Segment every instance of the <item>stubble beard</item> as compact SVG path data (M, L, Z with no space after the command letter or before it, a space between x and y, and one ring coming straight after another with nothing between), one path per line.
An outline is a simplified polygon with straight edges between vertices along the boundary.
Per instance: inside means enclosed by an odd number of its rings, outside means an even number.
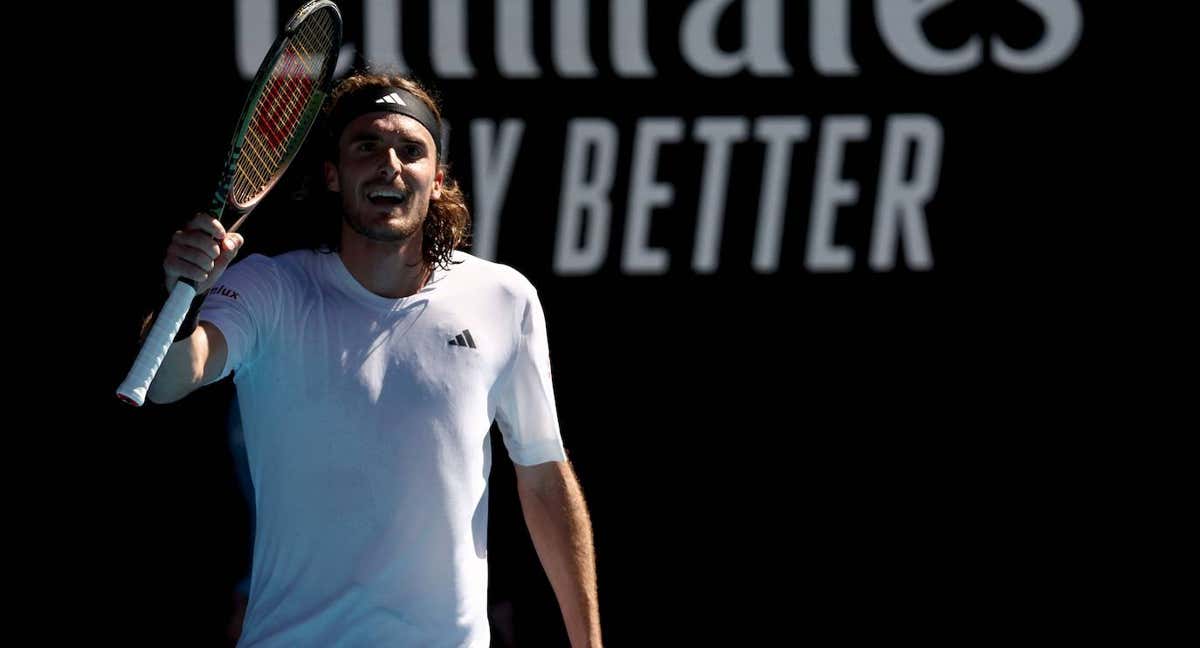
M420 231L428 211L426 207L424 217L416 218L400 217L398 227L374 227L368 226L365 219L352 214L347 210L343 209L343 220L352 230L369 240L384 243L397 243L404 242Z

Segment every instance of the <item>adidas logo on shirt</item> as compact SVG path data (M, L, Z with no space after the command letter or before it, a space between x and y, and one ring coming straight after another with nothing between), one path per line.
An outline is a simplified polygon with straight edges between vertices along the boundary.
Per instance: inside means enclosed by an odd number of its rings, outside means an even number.
M382 98L378 99L375 103L389 103L403 105L407 105L405 101L397 93L393 92L388 95Z
M470 330L465 330L449 341L449 346L457 346L468 347L472 349L477 349L476 345L469 331Z

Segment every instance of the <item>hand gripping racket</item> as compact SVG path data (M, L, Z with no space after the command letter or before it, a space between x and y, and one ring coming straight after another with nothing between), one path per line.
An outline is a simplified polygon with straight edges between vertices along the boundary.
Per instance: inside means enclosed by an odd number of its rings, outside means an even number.
M328 0L311 0L298 9L268 52L256 75L236 128L224 170L208 211L225 225L226 220L237 219L226 231L234 232L284 173L303 143L327 95L341 43L341 15L335 3ZM176 283L124 381L117 390L117 396L125 402L140 406L196 295L195 283L185 277Z

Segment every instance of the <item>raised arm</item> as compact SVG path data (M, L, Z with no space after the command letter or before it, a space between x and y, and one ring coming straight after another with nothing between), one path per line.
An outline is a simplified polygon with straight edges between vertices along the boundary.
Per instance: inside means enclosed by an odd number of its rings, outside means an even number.
M175 233L164 260L165 287L169 291L181 277L196 281L197 294L202 296L218 279L243 245L244 239L237 233L227 234L219 221L210 215L201 213L192 218L184 229ZM200 323L192 334L173 343L147 393L147 398L156 403L167 403L177 401L212 379L224 368L227 352L226 342L219 329L209 323Z

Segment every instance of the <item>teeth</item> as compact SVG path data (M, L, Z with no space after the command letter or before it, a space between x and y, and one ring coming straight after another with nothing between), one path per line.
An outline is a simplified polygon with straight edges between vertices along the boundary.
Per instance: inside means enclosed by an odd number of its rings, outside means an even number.
M388 197L403 201L407 195L404 191L392 189L379 189L377 190L372 190L368 195L369 198L373 199L381 197Z

